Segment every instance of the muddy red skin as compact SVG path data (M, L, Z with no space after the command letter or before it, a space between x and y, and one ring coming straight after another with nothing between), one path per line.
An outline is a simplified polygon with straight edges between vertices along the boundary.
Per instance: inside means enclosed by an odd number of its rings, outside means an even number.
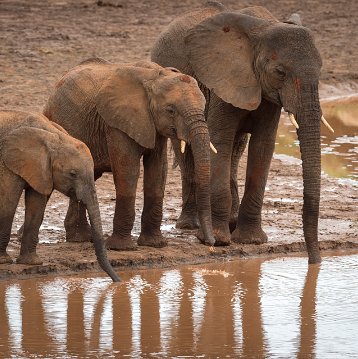
M167 246L167 241L159 230L162 219L164 193L167 169L167 137L184 141L191 147L195 164L195 177L197 181L197 203L205 244L213 245L215 240L212 231L209 184L210 180L210 159L209 134L204 115L205 99L197 85L197 81L173 68L165 68L150 62L142 62L130 64L113 64L101 59L90 59L67 72L57 84L45 107L44 112L50 119L64 127L69 133L87 144L93 156L95 180L105 172L112 172L116 191L116 204L113 222L113 232L107 242L109 248L117 250L126 250L135 249L136 245L131 236L135 215L135 202L141 157L144 165L144 205L141 218L141 231L138 241L138 245L157 247ZM72 201L67 214L65 224L67 241L87 241L90 233L83 207Z
M42 222L47 202L53 190L55 189L77 201L82 200L88 212L93 231L93 243L98 261L103 270L115 281L120 280L107 259L102 230L102 226L93 177L93 162L90 152L86 145L70 136L58 124L54 125L41 114L31 114L23 112L9 111L1 111L0 116L0 257L0 263L12 263L12 258L5 252L9 242L14 214L22 192L25 190L25 220L21 236L21 243L20 254L17 259L16 263L36 265L42 264L42 260L36 253L39 229Z
M217 240L225 242L231 240L235 242L260 244L267 242L267 234L262 230L261 213L265 188L272 156L281 109L294 114L299 126L297 131L302 157L303 179L303 230L308 252L309 263L321 262L318 241L318 217L320 197L320 125L321 111L318 96L318 82L322 62L310 31L298 23L296 16L285 23L279 21L264 7L250 7L237 12L232 12L219 3L212 2L205 7L188 13L174 20L159 37L152 51L152 60L164 66L172 66L197 78L207 100L208 125L211 139L218 152L217 156L211 156L211 192L213 228ZM183 228L193 228L197 226L195 201L195 185L187 157L179 160L183 175L183 209L177 224ZM239 206L236 178L239 160L248 140L250 134L245 190Z

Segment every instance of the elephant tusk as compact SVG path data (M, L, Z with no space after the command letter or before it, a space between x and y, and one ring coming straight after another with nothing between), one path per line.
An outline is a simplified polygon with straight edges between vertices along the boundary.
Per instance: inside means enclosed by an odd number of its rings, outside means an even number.
M327 121L323 116L322 114L321 119L322 123L333 133L334 133L334 129L331 127Z
M293 114L289 112L288 115L291 122L297 130L298 128L299 130L299 126L295 119L294 115Z
M183 154L185 152L186 142L183 140L181 140L181 153Z
M217 151L213 144L210 142L210 148L216 155L217 153Z

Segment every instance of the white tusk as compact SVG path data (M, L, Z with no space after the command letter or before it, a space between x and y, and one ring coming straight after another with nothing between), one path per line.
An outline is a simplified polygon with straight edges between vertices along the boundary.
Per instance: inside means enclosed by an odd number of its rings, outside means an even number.
M210 142L210 148L216 155L217 153L217 151L213 144Z
M299 129L298 123L297 123L293 114L289 112L288 115L291 122L297 130L298 129Z
M321 120L326 127L333 133L334 133L334 129L331 127L327 121L323 116L322 114L321 119Z
M181 140L181 153L183 154L185 152L186 142L183 140Z

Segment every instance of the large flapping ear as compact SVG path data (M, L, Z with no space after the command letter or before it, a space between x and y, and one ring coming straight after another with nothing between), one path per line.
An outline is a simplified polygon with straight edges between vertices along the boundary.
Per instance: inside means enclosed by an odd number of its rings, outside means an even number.
M13 172L21 177L34 189L41 194L48 195L53 191L53 186L51 156L51 152L55 147L55 143L59 140L59 136L50 132L38 128L28 127L21 127L11 132L3 141L3 159L6 166Z
M98 112L109 126L116 128L124 132L141 146L151 149L155 147L156 134L156 130L150 114L149 100L144 82L157 75L158 70L153 68L126 66L122 66L115 69L113 75L104 82L96 98L96 104Z
M229 12L222 12L205 20L189 31L185 40L190 64L194 71L196 76L201 82L225 101L230 103L235 106L243 109L252 110L256 109L259 105L261 101L261 88L255 76L253 69L254 55L253 48L254 44L252 38L258 29L268 25L266 20L244 14Z

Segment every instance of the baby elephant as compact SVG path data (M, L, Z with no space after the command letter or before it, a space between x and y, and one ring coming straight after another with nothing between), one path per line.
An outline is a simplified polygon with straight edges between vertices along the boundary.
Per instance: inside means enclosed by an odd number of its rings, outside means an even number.
M0 111L0 263L12 263L11 257L5 252L10 239L12 223L17 205L23 191L25 189L25 218L20 253L16 263L29 264L42 264L41 260L36 253L39 229L42 222L47 201L53 190L55 189L77 201L81 200L86 205L92 227L93 241L98 261L103 270L115 281L120 280L108 261L104 244L99 208L95 188L93 173L93 161L89 150L86 145L70 136L59 125L50 122L44 115L12 111Z
M167 243L160 230L167 165L167 137L181 142L183 153L187 143L191 148L191 165L195 171L196 194L196 204L205 244L213 245L215 240L212 232L209 181L210 183L210 145L208 129L204 116L205 99L194 78L183 74L172 68L164 68L152 62L143 62L128 64L112 64L102 59L94 58L86 61L67 72L57 84L45 107L44 114L51 120L61 125L68 133L86 143L93 155L95 179L99 178L104 172L112 172L116 189L116 205L113 223L113 234L106 243L109 248L119 250L133 249L135 245L130 237L135 217L135 197L141 157L143 157L144 173L144 205L141 221L141 231L137 245L164 247ZM68 241L89 240L89 230L83 206L78 207L75 202L71 200L65 223Z

